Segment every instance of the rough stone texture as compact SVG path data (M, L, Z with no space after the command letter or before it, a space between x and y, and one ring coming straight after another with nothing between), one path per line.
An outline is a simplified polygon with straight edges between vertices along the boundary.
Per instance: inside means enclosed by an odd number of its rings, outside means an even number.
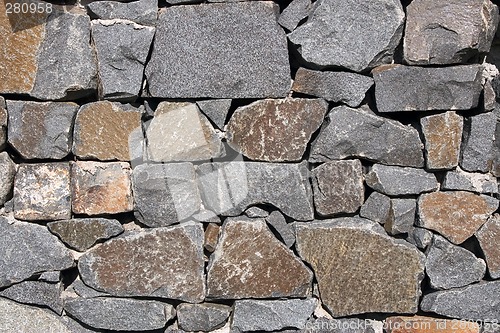
M53 235L43 226L29 223L19 222L12 224L7 219L2 217L0 220L0 251L3 255L0 261L0 287L5 287L24 280L39 272L50 270L63 270L73 266L73 259L70 253L58 239Z
M404 60L411 65L446 64L465 63L479 54L489 52L499 21L498 8L488 0L438 0L418 0L412 2L407 8L406 33L404 39Z
M25 159L62 159L68 155L71 151L73 123L78 109L78 105L74 103L69 103L47 102L43 103L27 101L7 101L7 107L9 112L8 141L11 146Z
M196 103L203 114L205 114L219 129L223 130L226 122L226 119L230 109L232 101L231 99L217 99L215 100L211 100L197 101Z
M489 112L470 117L466 119L463 138L460 165L462 169L472 172L476 171L483 172L488 172L492 164L493 156L493 150L496 127L496 116L493 112Z
M77 161L71 163L71 186L72 208L73 213L78 214L94 215L105 214L114 214L133 210L133 202L131 186L131 174L130 165L125 162L113 162L109 163Z
M58 163L20 164L14 182L14 214L15 218L23 220L58 220L71 218L70 168L68 163L64 162Z
M420 249L425 249L431 244L433 237L433 233L429 230L423 228L417 227L413 227L408 234L408 236L407 241L413 244L419 248Z
M13 187L16 170L16 165L9 156L7 152L0 152L0 205L4 205L9 197Z
M167 226L190 217L200 209L201 205L201 200L197 184L194 166L190 163L165 164L143 164L134 168L133 173L133 190L135 203L136 217L143 223L151 227Z
M484 277L486 270L486 265L484 260L478 258L471 252L461 247L452 244L439 235L435 235L432 242L428 248L426 254L426 272L429 277L431 287L435 289L448 289L462 287L479 281Z
M73 144L73 154L84 159L97 159L105 161L112 160L130 161L142 157L142 151L143 137L141 121L142 112L138 109L125 105L104 101L99 101L83 105L79 110L75 120ZM137 149L140 151L140 155L136 154Z
M67 287L66 292L73 292L79 296L85 298L92 298L104 296L109 296L109 294L107 293L96 291L96 290L89 287L85 284L78 278L72 283Z
M8 115L6 107L5 99L1 96L0 97L0 149L4 149L6 144L7 138L7 129Z
M500 249L498 245L500 241L500 218L496 213L494 216L490 217L486 223L475 233L475 235L479 242L481 250L484 254L486 260L489 276L494 279L500 278Z
M279 17L278 22L281 26L290 31L293 31L302 20L308 16L312 5L311 0L293 0L281 13Z
M304 300L299 299L277 300L239 300L235 302L232 324L232 328L236 328L244 332L253 331L277 331L286 328L292 328L304 329L307 321L312 314L317 304L317 300L313 298L309 298Z
M197 171L199 184L204 206L220 215L231 216L239 215L248 207L254 204L267 203L279 208L282 213L296 220L305 221L314 219L314 212L312 200L312 193L309 182L309 176L305 163L295 164L262 163L257 162L224 162L220 163L209 163L198 166Z
M306 149L312 134L320 127L329 106L323 99L302 99L288 98L283 100L268 99L257 101L249 105L237 109L228 122L226 134L228 144L234 149L250 159L255 160L274 162L295 161L300 161Z
M390 196L413 195L417 195L421 193L434 191L438 189L439 184L434 174L426 172L425 170L416 168L393 166L388 166L381 164L375 164L366 175L365 178L366 184L377 191Z
M402 36L405 15L400 2L392 0L380 0L361 3L355 0L322 0L315 3L306 23L297 28L288 36L290 41L298 46L298 50L305 62L318 67L342 67L358 72L386 63L391 63L395 49L398 45Z
M4 290L0 291L0 296L11 299L19 303L32 304L47 307L60 315L62 313L63 307L61 296L63 289L63 285L60 283L49 283L37 281L25 281L11 286Z
M59 271L49 271L41 273L38 279L40 281L55 283L60 281L61 277L61 272Z
M379 223L383 224L389 221L391 210L391 199L387 196L383 194L377 192L373 192L367 199L361 207L360 212L360 216Z
M145 296L177 299L189 302L201 302L205 297L203 249L203 242L204 236L201 224L193 222L188 222L173 227L157 228L145 231L134 231L106 242L100 246L90 250L80 257L78 265L81 277L84 283L97 290L116 296Z
M158 4L157 0L137 0L139 1L126 2L104 1L96 1L89 3L86 7L91 17L105 20L122 19L132 21L138 24L150 26L154 26L157 20Z
M500 310L497 305L498 303L498 295L500 292L500 281L494 281L490 282L485 282L451 290L440 291L425 295L420 305L422 310L427 312L431 312L453 318L491 321L500 318Z
M416 210L416 199L391 199L391 203L390 216L388 220L384 225L385 230L391 235L395 235L405 233L409 233L412 229L415 222Z
M204 235L204 247L207 251L212 252L214 252L218 242L220 229L220 226L214 223L209 223L206 228Z
M480 327L478 323L472 322L463 322L457 323L456 321L422 316L395 316L386 318L385 323L387 327L387 333L480 333Z
M377 223L361 218L341 218L330 220L296 224L297 248L299 255L312 266L319 284L319 288L323 304L328 308L334 317L338 317L371 312L404 313L416 313L418 309L418 302L420 295L420 283L424 276L424 256L415 247L404 241L391 238L385 232Z
M192 219L196 221L207 223L216 223L220 224L221 222L221 218L213 212L209 210L203 209L202 210L192 216Z
M273 211L269 216L265 218L266 221L279 235L284 244L290 249L295 242L295 236L293 228L290 224L287 223L285 217L278 211Z
M452 171L448 171L445 176L443 183L441 187L444 190L458 190L474 192L479 193L498 193L498 188L497 179L493 175L489 174L475 173L471 173L464 171L457 167L458 168Z
M249 219L241 216L240 218L228 218L223 226L219 242L215 251L210 258L208 268L207 285L208 291L206 297L224 299L259 298L304 297L311 295L312 285L312 272L285 245L278 241L268 228L263 219Z
M184 161L190 161L207 160L213 158L224 156L224 149L221 142L214 129L206 117L202 114L194 103L172 102L161 102L155 112L155 114L146 131L147 145L147 156L149 160L157 162Z
M277 5L270 2L251 1L238 3L204 4L193 6L179 6L168 8L160 13L151 60L146 67L146 75L149 85L149 92L153 97L172 98L200 98L204 97L219 98L272 98L285 97L290 87L290 71L286 37L276 18Z
M269 212L263 209L253 206L255 207L251 207L245 210L245 215L251 218L257 218L261 217L264 218L269 216Z
M422 167L424 163L421 143L417 130L390 119L380 117L358 109L354 109L344 106L340 106L331 110L322 126L319 136L311 143L310 162L323 162L334 159L343 159L349 157L359 157L385 164L418 167Z
M92 37L96 50L99 73L99 98L104 99L123 101L134 101L140 93L143 81L143 74L150 47L155 33L155 28L152 27L142 26L130 21L116 20L97 20L92 22ZM127 39L122 37L127 35Z
M486 221L491 214L497 210L499 204L498 200L487 196L480 196L469 192L459 191L451 192L437 192L421 195L418 200L419 218L417 222L419 226L438 232L453 243L460 244L475 233Z
M421 118L420 122L422 127L422 131L424 136L425 145L426 165L427 169L435 170L438 169L451 169L457 166L459 161L463 124L463 118L452 111L434 115Z
M333 161L327 162L312 170L312 179L315 209L318 214L325 216L341 213L355 213L364 202L364 195L363 172L362 165L359 160L349 160L347 161Z
M396 65L390 65L377 68L372 72L375 83L375 94L378 112L417 111L440 110L467 110L477 107L482 89L481 78L482 69L480 65L466 65L437 68L430 68Z
M83 218L52 222L48 222L47 226L51 232L55 234L66 244L70 247L82 252L85 251L94 245L98 240L106 240L123 232L123 228L119 221L110 219L98 218Z
M298 68L292 88L293 91L323 98L329 101L344 103L351 107L358 107L364 99L368 90L373 86L374 82L371 77L348 72L326 72L310 70L305 68Z
M191 304L182 303L176 308L178 324L180 328L186 331L203 331L208 332L222 327L228 318L231 312L231 307L226 305L213 303Z

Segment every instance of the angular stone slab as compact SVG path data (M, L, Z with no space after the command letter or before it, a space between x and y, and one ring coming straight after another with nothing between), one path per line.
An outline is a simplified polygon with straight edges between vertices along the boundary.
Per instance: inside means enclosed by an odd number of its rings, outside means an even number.
M488 220L475 234L476 237L479 242L481 250L484 254L486 261L489 275L492 279L496 279L500 278L500 249L498 245L500 241L500 217L496 214L491 217Z
M203 246L204 233L201 224L193 222L188 222L173 227L157 228L145 231L134 231L120 237L108 241L84 254L79 260L78 266L81 277L84 283L98 291L105 292L115 296L144 296L177 299L189 302L201 302L205 297Z
M75 120L73 143L72 152L77 156L84 159L96 159L104 161L113 160L129 161L138 158L142 158L142 153L143 135L141 121L142 114L141 110L135 108L127 105L105 101L99 101L83 105L79 110ZM141 154L136 153L137 149Z
M434 191L438 189L439 184L434 174L424 171L426 170L408 167L390 166L379 164L373 165L368 173L365 177L366 184L377 191L390 196L417 195L421 193Z
M310 162L325 162L329 160L342 159L349 157L358 157L389 165L394 165L418 167L422 167L424 162L421 142L417 130L410 126L406 126L396 121L374 115L359 109L354 109L344 106L339 106L331 110L326 119L317 138L311 144Z
M47 271L42 273L41 273L38 279L40 281L48 282L52 283L56 283L60 281L61 279L61 272L59 271Z
M4 205L11 193L13 187L16 170L16 164L12 160L7 152L0 152L0 205Z
M266 221L279 235L284 244L290 249L295 242L295 234L292 225L288 224L284 216L278 211L273 211L269 216L265 218Z
M5 99L4 98L0 96L0 149L4 149L7 139L7 131L8 115L6 107Z
M45 102L45 103L26 101L7 101L7 106L9 113L8 140L9 144L25 159L62 159L70 153L72 142L72 132L73 124L78 107L76 103Z
M342 67L358 72L386 63L391 63L395 49L398 45L403 33L405 15L400 2L392 0L379 0L363 3L353 0L322 0L315 3L306 23L294 30L288 37L291 42L298 46L298 51L306 63L309 63L317 67ZM332 7L338 10L332 11Z
M296 224L297 248L299 255L306 261L311 264L318 282L323 304L328 308L334 317L341 317L357 314L377 312L388 313L416 313L418 309L418 303L420 295L420 284L424 276L424 255L409 243L389 237L377 223L361 218L341 218L324 221L319 221Z
M293 91L323 98L329 101L343 103L354 108L359 106L364 99L368 90L373 86L374 82L371 77L348 72L315 71L300 67L296 74L292 89Z
M211 253L214 252L218 242L219 236L220 226L214 223L209 223L206 228L205 230L204 239L204 248Z
M169 8L160 13L157 25L157 30L151 59L146 68L146 75L149 86L149 92L153 97L168 98L278 98L286 96L290 87L290 68L285 33L277 23L277 5L270 2L250 1L236 3L204 4L193 6L177 6Z
M426 252L426 273L429 277L431 287L435 289L450 289L465 286L479 281L484 277L486 270L486 265L484 260L478 258L471 252L461 247L452 244L442 237L438 235L434 235L433 240Z
M195 169L192 163L187 163L164 164L143 164L134 168L132 176L136 216L141 222L148 226L153 227L167 226L190 217L201 209L201 199L197 185Z
M208 267L207 286L208 290L207 297L213 299L271 298L290 297L306 297L311 294L312 286L312 272L283 244L275 238L263 219L249 219L245 217L228 218L222 228L222 232L215 252L211 255Z
M196 103L204 115L205 114L219 129L223 130L229 110L231 106L232 100L230 99L218 99L214 100L210 100L198 101Z
M60 283L49 283L38 281L24 281L0 291L0 296L13 300L19 303L37 305L49 308L60 315L62 314L63 306L61 295L64 286Z
M297 26L300 22L302 20L308 16L311 8L311 0L294 0L282 11L279 17L278 22L280 25L289 31L293 31Z
M476 173L471 173L464 171L458 167L455 170L447 172L443 181L441 188L444 190L458 190L474 192L479 193L491 193L495 194L498 193L498 187L497 180L494 176L490 174Z
M423 311L430 312L449 317L454 318L470 320L474 320L493 321L500 317L500 310L497 305L498 303L498 295L500 292L500 281L494 281L490 282L485 282L451 290L434 292L424 296L420 306Z
M245 210L245 215L251 218L256 218L260 217L265 218L269 216L270 215L268 211L265 210L255 206L254 206Z
M481 54L489 52L499 19L498 8L490 0L437 0L418 0L412 2L407 8L406 34L404 40L404 58L407 63L413 65L436 65L466 63Z
M307 321L312 314L317 304L317 300L313 298L309 298L304 300L299 299L277 300L239 300L235 302L232 324L232 329L238 329L244 332L253 331L278 331L287 328L305 329Z
M469 192L459 191L451 192L437 192L421 195L418 200L419 219L417 221L419 226L438 232L454 244L460 244L473 235L487 220L491 214L497 210L499 203L497 199L486 196L480 196Z
M252 160L275 162L300 161L306 149L311 136L321 125L328 110L328 105L323 99L302 99L288 98L283 100L266 99L257 101L249 105L237 109L228 122L226 134L228 144L235 150Z
M411 243L418 247L420 249L426 249L430 244L434 236L434 234L429 230L422 228L418 227L414 227L408 234L408 236L406 240Z
M391 199L390 217L384 225L385 230L391 235L395 235L405 233L410 233L412 230L415 222L416 212L416 205L417 207L416 199Z
M128 2L104 1L95 1L85 5L91 17L104 20L120 19L132 21L140 25L153 26L155 25L157 20L158 4L157 0L140 0L136 1Z
M207 332L215 330L223 326L227 320L231 312L232 308L226 305L213 303L191 304L182 303L176 308L178 324L181 329L183 330L192 332L201 331Z
M386 318L385 324L388 328L386 333L466 333L480 333L480 327L478 323L472 322L458 322L454 320L450 320L423 316L395 316Z
M360 216L378 223L383 224L389 221L391 210L391 199L387 196L378 192L373 191L361 207L360 212Z
M375 84L375 95L378 112L418 111L439 110L467 110L477 107L482 89L481 78L482 67L478 65L466 65L437 68L431 68L397 65L380 66L372 71Z
M0 287L5 287L24 280L40 272L52 270L62 270L67 269L73 266L73 259L69 251L62 243L43 226L35 224L20 222L12 224L6 219L2 217L0 220L0 235L1 239L0 246L1 254L9 253L9 255L3 255L0 264Z
M67 245L72 248L82 252L90 248L99 240L106 240L123 232L124 230L121 224L118 220L99 218L84 218L80 219L75 219L52 222L48 222L47 226L51 232L55 234Z
M14 214L15 218L23 220L58 220L71 218L70 166L67 162L59 162L57 163L21 164L18 169L14 182Z
M445 113L423 117L420 121L425 143L426 167L431 170L442 169L451 169L457 166L459 161L463 126L463 118L452 111Z
M92 215L107 214L115 214L125 212L133 211L133 201L131 185L131 174L130 165L125 162L112 162L108 163L85 161L71 162L71 186L72 208L73 213L78 214Z
M90 299L80 298L68 299L65 301L64 308L66 312L83 323L93 328L124 331L145 331L163 328L168 320L172 319L175 315L174 307L169 304L156 301L101 297Z
M78 278L72 282L66 289L66 292L73 292L77 295L84 298L94 298L104 296L109 296L109 294L102 292L96 291L96 290L89 287L80 280L80 278Z
M470 117L465 122L465 129L463 137L460 164L461 168L467 171L474 172L488 172L492 164L494 143L496 127L496 116L494 112L489 112Z
M248 207L255 204L267 203L279 208L282 213L296 220L305 221L314 219L314 210L312 200L312 193L309 181L308 171L304 163L296 164L286 164L251 162L223 162L219 163L209 163L198 166L197 171L199 186L204 206L219 215L234 216L241 214Z

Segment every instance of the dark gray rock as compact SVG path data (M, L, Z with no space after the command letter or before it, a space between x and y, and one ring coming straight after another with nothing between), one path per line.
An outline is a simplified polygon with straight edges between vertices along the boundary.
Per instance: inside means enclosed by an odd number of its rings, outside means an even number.
M407 8L406 30L404 41L404 58L407 63L413 65L444 64L465 63L482 53L488 53L499 21L498 8L489 0L415 0Z
M303 300L299 299L277 300L237 300L235 303L232 324L232 328L236 328L244 332L253 331L277 331L286 328L293 328L304 329L307 321L311 317L313 312L316 307L317 301L314 297Z
M7 152L0 152L0 205L4 205L9 198L12 191L15 176L16 172L16 164L12 160Z
M362 110L354 109L344 106L340 106L331 110L326 119L317 138L312 142L309 162L324 162L330 160L352 157L362 158L389 165L394 165L418 167L422 167L424 163L422 144L417 130L410 126L405 126L398 122L371 114Z
M25 159L62 159L70 153L72 144L72 135L73 123L79 106L75 103L44 102L46 103L26 101L7 101L7 106L9 113L8 140L9 144Z
M282 240L289 249L295 242L295 236L294 231L292 226L287 223L283 215L278 211L273 211L269 216L265 218L266 222L280 235Z
M61 295L63 288L62 283L49 283L38 281L25 281L11 286L4 290L0 291L0 296L11 299L20 303L36 305L47 307L49 308L58 314L61 315L63 309L63 305Z
M422 311L431 312L449 317L461 319L490 321L500 319L500 308L497 306L498 302L498 295L500 292L500 281L494 281L490 282L485 282L451 290L440 291L425 295L420 305Z
M204 207L211 210L219 215L234 216L241 214L248 207L255 204L267 203L279 208L282 213L294 219L302 221L312 220L314 216L311 188L309 182L309 175L305 163L295 164L248 162L222 162L220 163L209 163L198 166L197 171L200 190Z
M149 92L153 97L172 98L252 98L285 97L290 89L290 71L286 37L276 18L277 5L270 2L251 1L238 3L204 4L193 6L173 6L160 13L152 55L146 69L146 75L149 85Z
M5 99L4 98L0 96L0 149L4 150L7 139L7 131L8 117L8 113L6 107Z
M500 279L500 249L498 245L500 241L500 216L497 214L495 214L488 219L488 221L474 234L479 242L481 250L484 254L486 260L489 276L493 279Z
M344 103L351 107L358 107L364 99L367 92L372 86L374 82L372 78L367 76L348 72L327 72L315 71L300 67L296 74L292 87L293 91L323 98L329 101Z
M265 218L269 216L269 212L266 211L266 210L256 207L251 207L245 210L245 215L251 218Z
M457 167L458 168L452 171L448 171L445 176L443 183L441 187L444 190L458 190L469 191L479 193L491 193L495 194L498 193L498 188L497 179L492 175L488 173L487 174L479 173L471 173L464 171Z
M493 147L492 152L493 157L492 160L491 173L496 177L500 177L500 121L497 119L495 131L495 138ZM497 104L497 107L500 112L500 105Z
M3 216L0 220L0 253L9 253L9 255L3 256L0 262L0 287L10 286L15 283L20 282L32 276L36 273L53 270L63 270L72 267L74 264L73 258L65 246L43 226L24 222L16 222L13 224Z
M412 229L415 222L416 212L416 199L391 199L391 203L390 218L384 225L385 230L391 235L395 235L405 233L409 233Z
M413 195L417 195L421 193L434 191L438 189L439 184L434 174L421 169L407 167L391 166L380 164L375 164L365 176L366 184L377 191L390 196Z
M361 207L360 212L360 216L373 221L383 224L389 221L391 210L391 199L387 196L378 192L373 191Z
M103 296L109 296L109 294L108 293L100 292L96 290L89 287L80 280L80 278L78 278L66 288L67 293L68 292L73 292L79 296L85 298L93 298Z
M435 68L395 65L387 65L374 69L373 76L375 83L375 95L378 112L417 111L440 110L467 110L477 107L482 89L481 78L482 67L478 65L465 65L449 67Z
M281 13L279 17L278 22L281 26L290 31L293 31L302 20L308 16L312 5L311 0L293 0Z
M433 237L433 233L429 230L423 228L417 227L413 227L408 234L408 238L406 240L411 243L418 247L420 249L425 249L431 244Z
M139 0L137 1L128 2L106 1L96 1L89 3L86 7L91 17L105 20L120 19L129 20L142 25L154 26L157 20L158 4L158 0Z
M202 331L209 332L222 327L227 320L231 312L231 307L221 304L211 303L191 304L183 303L176 307L178 324L180 328L186 331Z
M64 304L65 311L78 320L94 328L123 331L143 331L163 328L168 320L172 319L175 315L175 309L169 304L156 301L127 299L101 297L91 299L79 298L67 299Z
M489 112L466 118L464 126L464 131L462 145L460 165L462 169L472 172L476 171L483 172L487 172L492 165L493 155L493 150L496 127L496 116L494 112Z
M364 3L354 0L322 0L315 3L307 22L296 29L288 36L290 41L298 46L298 50L305 62L310 63L318 67L342 67L358 72L386 63L391 63L395 49L399 43L403 33L405 15L400 2L393 0L380 0Z
M200 109L219 129L223 130L229 110L231 106L232 100L230 99L214 99L216 100L211 100L197 101L196 103Z
M190 163L178 163L174 164L143 164L134 168L132 175L133 191L134 195L136 216L143 223L151 227L167 226L188 218L201 209L201 200L197 185L194 166Z

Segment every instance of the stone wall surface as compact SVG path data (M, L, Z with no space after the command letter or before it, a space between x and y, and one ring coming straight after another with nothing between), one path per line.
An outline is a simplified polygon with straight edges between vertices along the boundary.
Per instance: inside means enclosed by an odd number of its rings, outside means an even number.
M0 333L185 332L500 333L500 61L499 4L493 0L115 0L0 0Z

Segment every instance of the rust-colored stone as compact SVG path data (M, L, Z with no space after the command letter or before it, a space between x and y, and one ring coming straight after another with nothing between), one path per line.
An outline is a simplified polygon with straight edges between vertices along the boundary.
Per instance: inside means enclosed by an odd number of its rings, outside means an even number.
M207 251L212 252L215 250L219 237L220 226L214 223L209 223L206 228L205 232L205 236L204 247Z
M386 332L389 333L480 333L480 328L477 322L450 320L421 316L394 316L392 317L388 317L385 322Z

